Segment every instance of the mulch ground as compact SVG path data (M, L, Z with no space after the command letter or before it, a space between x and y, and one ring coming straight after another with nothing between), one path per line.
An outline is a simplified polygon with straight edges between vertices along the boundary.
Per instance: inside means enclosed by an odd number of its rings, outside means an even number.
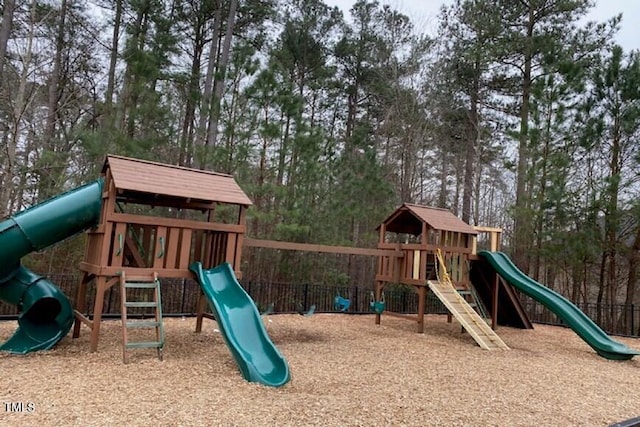
M87 328L78 339L65 338L52 350L21 356L0 354L0 425L5 426L309 426L603 426L640 415L640 357L622 363L601 358L569 329L539 325L533 330L498 328L498 333L512 350L506 351L482 351L454 320L450 325L444 316L427 316L424 334L416 334L414 322L383 316L383 325L375 326L373 316L352 316L340 314L318 314L308 317L293 315L271 315L264 319L271 338L288 360L293 380L278 390L243 380L214 322L206 319L203 333L194 333L195 319L165 319L167 339L163 362L156 359L154 350L132 350L130 364L122 364L120 321L103 322L99 352L90 354ZM0 322L0 340L5 341L16 327L16 322ZM639 350L640 339L615 338Z

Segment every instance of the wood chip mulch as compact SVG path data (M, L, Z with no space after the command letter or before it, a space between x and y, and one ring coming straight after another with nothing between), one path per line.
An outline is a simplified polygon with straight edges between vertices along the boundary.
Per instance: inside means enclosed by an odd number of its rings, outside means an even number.
M449 324L444 316L427 316L424 334L416 334L414 322L383 316L382 326L375 326L373 316L352 316L341 314L318 314L308 317L293 315L274 315L264 318L270 336L289 362L293 381L280 389L244 382L214 322L206 319L202 334L194 333L195 319L165 319L167 340L162 363L155 356L155 350L132 350L129 365L122 364L121 329L120 321L103 321L99 352L89 353L89 330L84 327L80 339L65 338L54 349L22 356L0 353L0 426L17 426L339 426L603 426L640 415L640 356L622 363L601 358L569 329L536 324L534 331L500 327L497 332L512 350L491 352L480 349L455 321ZM4 342L17 326L15 321L0 322L0 342ZM639 350L640 339L615 338ZM24 411L10 411L19 407L22 402Z

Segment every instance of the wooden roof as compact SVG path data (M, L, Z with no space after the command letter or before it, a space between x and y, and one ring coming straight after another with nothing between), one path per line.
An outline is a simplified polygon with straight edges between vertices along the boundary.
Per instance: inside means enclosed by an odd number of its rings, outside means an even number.
M428 224L432 229L458 232L476 235L477 231L471 226L460 219L450 211L445 209L405 203L391 214L383 223L386 224L389 231L394 231L389 226L396 220L402 221L402 214L409 212L417 219Z
M246 195L232 176L213 172L194 169L113 155L108 155L103 168L103 173L110 169L116 188L122 190L170 196L195 200L243 205L247 206L252 204L251 200Z

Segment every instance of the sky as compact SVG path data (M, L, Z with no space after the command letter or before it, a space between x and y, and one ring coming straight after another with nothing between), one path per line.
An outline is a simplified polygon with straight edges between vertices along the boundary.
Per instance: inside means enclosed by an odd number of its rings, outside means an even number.
M585 21L593 21L602 22L622 12L623 16L620 30L616 37L616 42L622 46L626 52L635 49L640 49L640 4L639 0L596 0L596 6L587 17ZM453 0L378 0L383 4L388 4L411 18L417 28L421 28L428 34L434 34L437 26L437 15L442 4L452 4ZM324 0L329 6L338 6L344 10L347 16L348 11L355 2L354 0Z

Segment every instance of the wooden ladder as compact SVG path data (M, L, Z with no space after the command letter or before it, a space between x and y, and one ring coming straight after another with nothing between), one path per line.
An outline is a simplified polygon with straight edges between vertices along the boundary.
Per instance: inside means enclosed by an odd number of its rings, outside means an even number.
M155 271L151 276L143 277L136 277L126 278L124 271L120 274L121 308L122 329L123 337L123 363L128 363L128 349L156 348L159 360L163 359L162 351L164 346L165 336L163 322L161 298L160 286L160 282ZM134 328L155 328L155 340L151 341L144 341L130 342L129 339L128 329ZM128 308L154 308L154 320L130 320L128 317ZM128 301L127 291L135 289L153 289L153 301Z

